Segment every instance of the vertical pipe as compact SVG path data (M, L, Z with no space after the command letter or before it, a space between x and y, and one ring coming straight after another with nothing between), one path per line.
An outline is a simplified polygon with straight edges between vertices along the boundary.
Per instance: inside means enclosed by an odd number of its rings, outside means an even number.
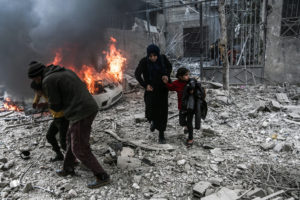
M149 11L147 11L146 14L147 22L148 36L148 40L149 40L151 36L150 27L150 20Z
M230 24L231 22L230 27L230 34L231 32L230 36L231 35L230 39L231 41L230 40L231 44L231 48L230 63L230 67L234 66L233 65L233 53L234 37L234 22L233 18L234 14L233 16L234 10L234 6L233 2L234 4L233 0L231 0L230 4L232 5L230 5L231 11L231 15L230 20L231 18Z
M200 31L200 44L199 42L200 48L200 73L201 79L202 81L204 77L203 70L203 16L202 3L199 3L199 15Z
M263 66L262 75L262 80L264 80L264 75L265 61L266 45L267 29L267 10L268 0L263 0L263 4L265 5L261 6L266 10L264 10L263 23L263 50L262 56L263 56L262 62Z

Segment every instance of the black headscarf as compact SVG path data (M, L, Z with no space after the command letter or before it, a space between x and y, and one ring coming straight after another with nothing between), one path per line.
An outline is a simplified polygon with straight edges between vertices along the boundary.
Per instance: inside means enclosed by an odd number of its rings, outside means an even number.
M147 54L149 77L150 81L160 81L163 73L164 75L166 70L164 64L162 60L162 56L161 56L159 47L156 45L152 44L147 47ZM153 62L149 60L149 58L150 54L154 54L157 55L158 58L157 58L156 62Z

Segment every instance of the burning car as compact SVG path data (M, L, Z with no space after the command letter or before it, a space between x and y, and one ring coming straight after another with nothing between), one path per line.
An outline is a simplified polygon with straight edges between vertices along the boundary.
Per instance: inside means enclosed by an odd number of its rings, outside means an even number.
M120 50L116 48L115 43L116 45L117 40L111 36L109 50L104 52L106 62L105 67L103 67L101 71L96 70L94 66L85 65L74 67L74 65L70 64L69 65L62 62L63 60L62 50L60 48L56 53L52 63L55 65L61 65L75 72L79 77L86 85L88 90L94 97L98 105L100 110L108 108L113 105L121 99L123 95L123 89L122 85L123 75L123 70L126 62L126 58L122 55Z
M97 103L100 111L101 110L106 109L118 102L122 97L123 95L123 88L121 84L119 83L115 83L108 84L104 86L102 85L103 83L101 82L98 87L102 89L99 90L100 93L98 94L94 94L93 96Z

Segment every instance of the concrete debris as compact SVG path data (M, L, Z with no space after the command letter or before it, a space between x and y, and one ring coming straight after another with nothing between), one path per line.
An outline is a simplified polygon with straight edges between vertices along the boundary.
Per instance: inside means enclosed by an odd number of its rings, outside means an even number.
M260 146L262 150L266 151L274 148L275 146L275 142L270 142L262 144Z
M186 162L186 160L182 159L183 160L178 160L177 163L177 165L184 165Z
M266 192L261 188L255 188L255 189L247 193L246 196L249 198L262 197L266 196Z
M209 88L218 89L219 89L223 88L223 84L216 82L208 82L208 84Z
M74 189L71 189L68 193L68 198L72 199L73 198L77 197L78 194L77 193Z
M206 191L210 186L211 188L211 183L209 182L203 181L202 181L198 182L198 183L194 185L193 190L193 192L194 196L200 198L204 196Z
M277 92L276 97L278 101L278 102L282 103L286 103L286 104L290 103L289 98L288 100L287 94L283 93L278 93Z
M134 117L136 123L140 123L145 122L148 120L145 118L145 114L143 113L139 114L135 114Z
M19 180L14 180L10 182L10 186L11 188L15 188L19 186L20 186L20 184Z
M139 188L140 190L140 187L137 183L133 183L132 187L138 190Z
M96 195L92 195L89 200L97 200L97 196Z
M208 180L212 185L216 186L220 186L223 181L223 179L221 178L211 178Z
M246 170L247 168L248 167L244 164L238 164L237 167L238 168L242 170Z
M1 163L7 163L8 161L8 159L4 157L1 157L0 160Z
M140 160L136 158L128 157L127 156L125 157L119 156L117 160L117 166L122 169L132 169L132 170L137 168L141 166L141 162Z
M194 130L194 146L187 148L185 144L187 138L178 122L178 116L169 119L165 134L167 145L158 144L158 131L153 132L149 131L150 125L145 118L143 90L132 77L127 80L128 93L124 92L123 99L116 105L104 111L100 111L92 125L91 148L103 167L111 175L112 184L93 190L87 188L85 183L93 180L92 173L81 164L75 168L77 176L60 177L55 174L54 170L61 167L62 162L52 163L48 161L54 154L45 137L51 121L44 121L52 117L26 115L22 112L12 112L4 117L0 118L0 127L12 127L1 132L0 151L0 199L87 199L91 200L102 199L151 199L155 200L192 199L235 199L237 195L243 195L240 199L266 198L266 194L273 195L277 192L276 187L289 188L282 193L269 199L280 198L284 200L290 198L299 199L298 191L299 173L296 166L300 161L299 155L300 149L299 122L300 109L299 102L291 98L297 94L295 91L283 90L275 86L231 86L229 93L220 89L207 89L208 113L206 119L202 121L201 130ZM176 93L169 92L169 116L178 114ZM259 196L248 197L246 191L250 192L258 186L266 190ZM31 151L30 160L25 160L20 157L20 150L27 149ZM290 103L280 101L275 94L285 92ZM106 157L112 159L109 166L106 161ZM271 106L268 104L273 100L278 103ZM0 112L1 117L7 112ZM22 176L22 184L18 183ZM0 109L2 104L0 99Z
M288 114L288 118L289 118L294 121L299 122L300 122L300 115L296 113L290 113Z
M276 111L280 111L280 110L282 106L280 105L281 104L274 100L271 100L268 105L270 108L270 110Z
M209 128L203 128L202 131L202 135L205 137L213 137L217 135L217 134L213 129Z
M215 156L219 156L222 155L222 151L221 148L216 148L209 151Z
M215 193L210 195L203 198L200 199L202 200L234 200L238 199L238 194L233 190L231 190L225 187L224 187L219 190L219 191Z
M274 151L277 152L285 151L286 152L292 151L293 148L292 147L290 144L287 144L283 142L280 142L282 143L278 143L274 148Z
M27 193L33 190L33 188L32 183L27 183L24 187L22 191L23 193Z
M11 160L9 161L3 165L2 170L8 170L14 166L14 162L15 161Z
M121 152L121 156L124 157L133 157L134 155L134 150L128 147L123 147L122 151Z

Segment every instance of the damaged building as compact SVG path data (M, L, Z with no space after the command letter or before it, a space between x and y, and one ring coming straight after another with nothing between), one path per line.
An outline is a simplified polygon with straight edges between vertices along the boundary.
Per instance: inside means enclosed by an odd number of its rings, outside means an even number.
M228 51L230 66L230 84L280 83L285 82L294 83L299 83L299 25L300 9L298 1L294 1L282 0L278 1L256 0L227 1L226 9L228 40ZM143 14L143 19L135 16L135 25L131 31L117 31L119 35L123 34L123 48L132 49L139 49L140 54L129 55L133 62L130 63L129 68L135 68L138 60L143 55L146 45L153 42L160 45L163 51L167 55L180 65L185 65L187 61L191 61L195 64L189 64L195 75L199 75L201 70L203 72L202 77L206 79L221 82L222 73L221 66L222 61L220 57L218 44L220 36L220 28L218 8L218 1L214 0L201 2L199 1L147 1L150 7L135 14ZM131 36L136 38L137 43L141 45L126 43Z

